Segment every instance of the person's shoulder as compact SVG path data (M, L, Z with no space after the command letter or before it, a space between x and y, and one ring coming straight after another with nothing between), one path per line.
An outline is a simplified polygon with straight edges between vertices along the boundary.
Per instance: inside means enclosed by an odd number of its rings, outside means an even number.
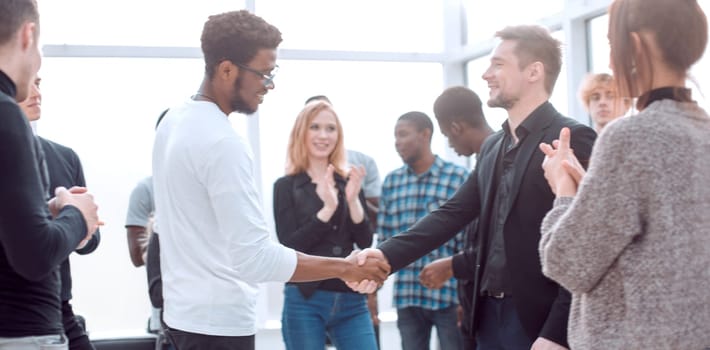
M13 128L17 128L25 124L29 125L20 108L14 100L4 93L0 93L0 126L3 126L8 129Z
M77 153L71 148L54 141L48 139L40 136L39 138L42 145L45 150L49 147L56 151L58 153L67 158L78 158Z
M481 147L481 153L488 149L502 138L505 132L501 129L488 136L484 141Z
M374 165L374 158L362 152L350 149L346 150L348 161L352 163L361 164L366 165L364 164L373 163Z

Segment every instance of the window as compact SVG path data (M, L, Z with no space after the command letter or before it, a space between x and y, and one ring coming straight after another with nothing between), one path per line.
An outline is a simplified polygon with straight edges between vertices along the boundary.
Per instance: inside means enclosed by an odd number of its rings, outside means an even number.
M609 66L610 60L610 48L607 34L608 32L608 15L602 15L588 20L587 25L590 54L589 71L595 73L611 73L611 70Z
M303 0L301 1L257 1L255 12L279 28L283 34L284 42L280 47L287 49L308 49L331 50L409 52L441 52L443 48L443 0L426 1L389 0L385 1L371 0L349 1Z
M536 22L545 17L555 15L563 11L565 0L533 1L507 0L486 1L470 0L463 0L465 8L466 16L468 38L467 43L472 44L485 40L494 36L495 32L503 28L508 25L513 25Z
M198 1L148 0L97 1L93 0L46 0L39 3L41 13L42 29L41 39L44 44L118 45L163 46L184 46L199 47L202 28L209 15L244 8L244 0L204 0Z

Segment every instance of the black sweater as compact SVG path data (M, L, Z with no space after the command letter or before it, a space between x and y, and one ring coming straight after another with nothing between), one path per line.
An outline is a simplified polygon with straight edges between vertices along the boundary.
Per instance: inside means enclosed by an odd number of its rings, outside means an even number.
M75 186L85 187L86 184L81 163L77 154L70 148L38 136L38 139L43 151L49 177L49 191L50 197L54 197L54 189L60 186L67 188ZM67 301L71 299L72 282L69 259L67 258L60 264L61 286L61 301ZM100 241L100 234L98 230L90 240L82 249L76 250L77 253L82 255L91 253L97 248Z
M53 221L45 199L36 158L35 142L28 122L14 99L16 87L6 74L0 71L0 169L2 176L0 183L0 337L17 337L63 333L61 318L59 265L76 247L85 235L86 224L79 210L72 206L65 206Z

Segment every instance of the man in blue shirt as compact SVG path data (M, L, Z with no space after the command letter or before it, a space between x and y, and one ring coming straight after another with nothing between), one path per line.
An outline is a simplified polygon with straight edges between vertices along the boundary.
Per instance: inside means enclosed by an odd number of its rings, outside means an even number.
M443 160L431 152L431 139L433 132L432 120L423 112L408 112L398 119L395 129L396 148L405 165L388 174L384 180L378 216L378 237L381 242L406 229L451 197L468 176L468 169ZM423 257L399 271L396 276L394 288L394 305L397 309L398 321L403 350L429 349L431 328L435 325L442 350L461 349L462 343L457 326L457 300L456 281L452 278L445 283L441 289L430 289L419 283L419 274L424 266L439 258L450 256L462 250L464 245L463 233L459 232L455 237Z

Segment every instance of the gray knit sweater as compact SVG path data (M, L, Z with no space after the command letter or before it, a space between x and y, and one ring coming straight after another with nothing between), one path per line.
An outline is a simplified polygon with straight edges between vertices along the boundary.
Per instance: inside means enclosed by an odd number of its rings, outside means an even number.
M710 120L707 114L694 103L682 103L671 100L655 101L638 115L619 119L606 127L595 144L588 171L574 198L558 198L542 223L542 237L539 248L544 274L569 290L573 294L568 335L571 349L704 349L710 346Z

